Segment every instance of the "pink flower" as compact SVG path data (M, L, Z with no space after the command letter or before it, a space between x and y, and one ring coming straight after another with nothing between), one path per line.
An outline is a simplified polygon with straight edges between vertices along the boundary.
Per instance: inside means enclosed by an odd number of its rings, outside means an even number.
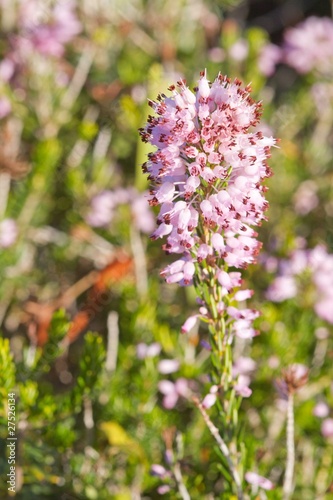
M170 409L174 408L178 401L179 397L187 398L189 394L189 390L188 383L187 379L183 378L178 378L175 383L168 380L161 380L158 385L158 389L164 396L163 401L163 405L166 409Z
M17 238L18 234L18 231L16 223L14 219L8 218L3 220L0 223L0 247L5 248L12 246L15 242Z
M0 119L1 119L7 116L11 111L11 104L9 100L5 97L0 97Z
M294 28L288 29L284 35L283 56L285 62L294 68L300 73L307 73L313 70L317 70L325 74L333 72L333 54L332 50L333 42L333 23L331 19L323 17L322 18L311 16Z
M188 333L195 325L196 324L198 319L198 315L194 315L187 318L187 319L181 328L181 333Z
M333 325L333 309L331 305L333 302L333 254L328 254L325 247L321 245L317 245L314 249L308 250L300 249L295 251L291 256L289 260L281 261L280 266L279 274L270 286L266 295L269 300L279 302L291 298L297 297L298 293L298 289L297 276L302 276L304 272L309 282L315 290L315 293L312 292L314 309L317 315Z
M148 345L144 343L140 343L136 346L136 350L137 356L139 359L143 359L151 357L154 357L159 355L161 351L161 346L159 343L155 342L149 345Z
M217 399L216 394L214 394L208 393L204 398L202 402L202 406L206 409L208 409L212 407L215 403Z
M329 409L328 405L324 402L318 402L315 406L313 410L313 415L319 418L324 418L328 416L329 414Z
M274 302L281 302L288 299L295 297L297 294L297 288L295 280L292 276L278 276L273 282L268 289L266 296L268 299Z
M146 201L147 193L140 193L135 189L132 188L128 189L120 188L113 191L109 190L105 190L99 193L92 198L89 211L85 218L88 224L94 227L103 227L108 225L117 213L120 205L129 205L133 221L138 230L148 234L154 229L155 224L153 214ZM159 230L162 233L163 228ZM156 237L160 237L158 233Z
M282 51L277 45L270 43L264 46L263 46L259 54L258 65L260 72L264 75L268 77L272 76L274 74L277 63L279 63L282 55Z
M81 25L74 12L76 6L75 1L70 0L56 3L53 9L47 8L40 2L35 0L29 0L22 3L20 14L20 26L25 36L25 42L30 43L33 48L43 54L58 57L62 57L64 50L64 45L72 40L82 29ZM40 20L38 22L38 13Z
M163 478L167 477L169 474L169 473L165 468L165 467L159 464L152 464L150 471L151 475Z
M252 393L252 391L249 386L250 382L250 378L247 376L242 374L238 376L237 382L234 386L234 388L237 394L244 398L245 398L249 397Z
M159 373L164 374L168 374L173 373L179 370L179 368L180 364L178 360L172 359L163 359L165 360L161 360L158 364L158 369Z
M256 362L251 358L242 356L237 359L233 365L233 376L235 377L238 375L247 375L252 372L256 369Z
M202 270L200 282L208 281L204 271L208 264L211 268L212 278L221 285L221 297L238 293L234 300L242 301L250 297L252 291L235 291L241 284L239 276L232 278L235 272L232 268L242 269L255 261L261 245L256 239L257 234L253 227L262 224L268 205L261 182L271 174L267 162L270 155L270 148L275 145L275 139L255 130L259 122L261 104L251 100L249 87L242 88L240 80L232 81L220 74L212 84L203 72L193 94L182 79L178 84L178 92L175 86L170 86L171 96L159 95L156 101L148 101L154 112L140 132L143 142L148 142L157 148L151 153L142 168L152 183L150 206L162 205L157 220L158 226L152 235L153 239L166 237L164 249L169 254L181 254L181 258L175 261L175 266L169 265L161 272L168 283L191 284L194 277ZM251 326L252 318L239 317L230 328L242 338L252 338L256 333ZM226 309L219 304L219 314L226 315ZM244 44L237 49L247 49Z
M311 180L306 181L302 182L293 197L294 205L296 213L300 215L305 215L309 213L317 207L319 203L319 198L318 200L317 192L318 188L315 182Z
M162 485L157 488L157 491L159 495L163 495L169 493L171 491L171 487L170 486L165 484L166 485Z
M256 486L258 486L266 490L271 490L274 488L274 484L268 479L254 472L246 472L245 477L246 481L250 484Z
M323 420L321 427L321 430L323 437L328 438L332 438L333 436L333 419L331 418L325 418L327 419Z
M246 59L247 56L249 51L248 42L244 39L240 39L234 43L229 49L229 53L230 57L236 61L240 62Z

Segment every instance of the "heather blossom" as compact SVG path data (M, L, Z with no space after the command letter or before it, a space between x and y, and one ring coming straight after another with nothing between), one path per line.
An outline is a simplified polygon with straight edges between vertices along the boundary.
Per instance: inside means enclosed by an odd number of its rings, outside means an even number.
M208 321L214 318L225 318L230 337L232 333L242 338L250 338L256 335L251 322L257 317L258 313L242 305L253 293L249 290L238 290L242 283L240 271L255 261L261 245L257 240L257 233L253 228L266 219L265 214L268 205L264 195L266 189L261 182L272 174L266 162L270 155L270 149L277 141L256 130L261 114L261 104L251 99L249 86L243 88L238 78L233 81L219 74L212 84L207 78L203 72L193 94L183 79L178 82L178 92L175 86L168 87L172 97L160 94L156 101L148 101L156 115L149 116L147 125L140 131L142 139L158 149L148 155L148 161L142 166L153 186L149 202L151 206L160 205L160 210L157 219L157 228L152 235L152 239L167 238L163 247L167 254L176 254L180 257L160 272L168 283L178 283L185 286L194 283L199 294L200 316ZM186 331L196 323L193 315L182 328Z
M18 234L18 229L15 220L10 218L7 218L0 221L0 248L7 248L13 245L16 241Z
M278 274L271 283L266 294L267 298L272 301L278 302L297 297L301 288L301 286L304 293L304 282L301 278L305 279L308 284L309 292L306 296L311 302L317 315L321 318L332 324L333 322L333 255L328 253L325 247L321 245L317 245L314 249L297 249L291 254L290 259L280 260Z
M311 16L295 27L287 30L284 36L283 53L283 57L284 61L300 73L304 74L314 70L324 74L331 74L333 69L333 23L331 19L324 17L322 18Z

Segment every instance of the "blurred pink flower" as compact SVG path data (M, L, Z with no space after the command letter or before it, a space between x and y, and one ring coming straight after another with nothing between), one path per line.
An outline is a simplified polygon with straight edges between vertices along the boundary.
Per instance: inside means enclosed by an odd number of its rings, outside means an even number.
M158 369L159 373L164 374L170 374L175 372L179 370L180 364L178 360L172 359L163 359L165 360L161 360L158 364Z
M93 197L90 203L90 209L85 218L88 224L94 227L100 227L107 226L112 220L116 213L117 208L121 205L129 205L135 226L138 230L148 234L155 228L155 218L146 200L147 194L146 192L140 194L135 188L119 188L112 191L110 190L104 190Z
M282 54L281 48L274 44L270 43L264 46L263 46L259 54L258 63L258 67L261 73L269 78L275 71L276 65L280 62Z
M163 478L170 474L169 473L165 468L165 467L159 464L152 464L150 471L151 475Z
M202 402L202 404L203 408L208 409L212 407L215 403L217 399L217 398L216 394L208 393L204 398Z
M285 300L293 298L297 295L297 288L295 280L292 276L279 276L275 278L275 279L268 289L266 295L267 299L276 302L281 302Z
M114 194L112 191L106 190L93 197L91 201L91 206L87 216L86 215L86 220L91 226L96 227L100 227L105 226L110 223L113 216L114 209L116 205Z
M64 45L72 40L81 31L82 27L75 14L76 2L72 0L57 2L52 9L38 0L29 0L22 3L20 7L20 27L22 31L20 38L19 36L20 44L29 42L32 49L36 50L42 54L58 57L62 56L64 52Z
M8 218L3 220L0 223L0 247L5 248L12 246L15 242L17 238L18 234L18 231L16 223L14 219Z
M237 394L242 397L245 398L249 397L252 393L252 391L249 386L250 382L250 377L245 375L239 375L237 381L237 382L234 386L236 393Z
M329 414L329 409L328 405L324 402L318 402L313 409L313 415L319 418L324 418L328 416Z
M268 479L254 472L246 472L245 477L246 481L250 484L256 486L258 486L266 490L271 490L274 488L274 484Z
M158 384L158 389L164 396L162 403L166 409L170 409L174 408L178 401L179 397L187 398L190 392L187 379L183 378L178 378L175 383L168 380L161 380Z
M323 437L328 438L332 438L333 436L333 418L325 418L327 419L323 420L321 427L321 430Z
M238 39L229 49L229 54L231 58L238 62L241 62L246 59L247 55L248 55L249 49L248 42L244 39Z
M311 16L294 28L289 29L284 33L283 56L284 61L300 73L307 73L313 70L317 70L325 74L333 72L333 23L331 19L323 17L322 18Z
M11 109L11 104L9 100L5 97L0 97L0 119L4 118L5 117L10 113Z
M171 491L171 487L168 485L162 485L157 488L157 490L158 494L163 495L169 493Z
M159 343L155 342L149 345L148 345L144 343L139 343L136 347L136 351L138 359L143 359L151 357L154 357L159 355L161 351L161 346Z
M147 202L147 193L138 193L131 201L131 209L136 228L140 231L146 234L151 234L155 227L155 219L154 215Z
M15 62L11 56L6 56L0 63L0 80L7 82L13 77L15 70Z
M317 207L319 203L319 198L318 200L317 192L318 188L316 183L311 180L307 180L300 184L300 185L293 197L293 200L296 213L300 215L305 215L309 213Z
M234 363L232 372L234 377L238 376L239 375L246 375L252 372L256 369L257 363L252 359L253 358L240 356Z
M188 333L196 324L198 320L199 315L193 315L187 318L187 319L181 328L181 333Z

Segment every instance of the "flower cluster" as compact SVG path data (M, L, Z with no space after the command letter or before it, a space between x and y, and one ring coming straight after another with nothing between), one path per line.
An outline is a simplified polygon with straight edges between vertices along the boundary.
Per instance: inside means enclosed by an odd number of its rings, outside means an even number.
M65 49L65 45L73 39L82 30L82 26L76 16L75 10L77 6L75 0L68 0L64 2L58 2L52 7L39 0L24 0L19 3L18 34L9 33L9 40L12 50L7 53L5 58L0 62L0 80L8 82L15 78L18 72L24 67L29 64L32 57L36 57L36 54L58 58L63 56Z
M112 191L110 190L104 190L97 194L92 198L89 211L86 216L87 223L94 227L103 227L108 226L115 216L120 205L129 205L133 219L136 228L144 233L150 233L154 227L154 218L151 210L146 202L145 193L140 193L134 188L119 188Z
M294 28L287 30L284 36L283 57L285 62L296 69L300 73L307 73L311 71L316 70L324 74L328 72L332 72L333 66L333 54L332 50L333 42L333 23L331 19L327 18L322 18L311 16Z
M308 277L313 290L309 287L309 294L306 295L313 305L316 313L319 317L332 324L333 322L333 312L332 308L333 300L333 255L328 253L324 246L319 245L312 249L308 250L304 249L298 249L291 255L289 260L282 260L279 264L279 271L277 276L273 281L267 291L267 298L272 301L279 302L299 296L300 289L303 291L302 296L305 296L304 291L304 280L300 279Z
M323 75L332 75L333 69L333 54L332 50L333 42L333 23L330 18L312 16L292 28L287 29L284 35L282 46L280 47L274 44L270 43L262 47L258 61L259 69L265 76L271 76L275 70L275 66L279 63L284 63L295 69L299 74L306 74L315 71Z
M268 204L264 196L266 188L262 184L263 179L272 174L266 162L270 155L270 148L277 142L256 129L261 113L261 104L251 99L249 86L242 88L242 84L237 78L233 81L220 74L212 84L203 72L194 93L186 85L184 80L178 81L178 92L174 85L169 88L173 96L158 95L157 101L148 102L155 112L155 116L149 116L147 125L140 131L142 140L156 147L157 151L150 153L143 168L154 185L149 202L152 206L161 205L157 219L158 227L152 235L153 239L167 237L164 249L168 254L181 254L180 258L165 268L161 273L168 283L178 283L182 285L197 284L217 282L219 288L217 300L218 313L232 317L235 333L244 338L252 337L255 333L250 324L257 314L249 309L239 310L222 298L232 295L235 302L242 302L251 296L251 290L235 290L241 286L241 274L238 270L255 261L261 246L253 226L259 226L264 219ZM209 315L207 301L200 292L201 316Z

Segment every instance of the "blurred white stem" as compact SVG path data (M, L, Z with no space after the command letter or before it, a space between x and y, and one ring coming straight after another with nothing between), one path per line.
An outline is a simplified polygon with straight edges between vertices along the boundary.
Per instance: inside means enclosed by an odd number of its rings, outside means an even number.
M174 466L172 470L176 481L177 482L178 490L180 495L183 500L191 500L191 498L184 483L180 467L178 461Z
M294 401L293 394L290 393L288 397L287 418L287 437L286 441L287 451L287 459L285 475L283 487L283 500L289 500L292 494L293 490L293 482L295 459L295 454L294 431Z
M85 397L83 401L84 410L83 415L83 419L86 429L92 429L94 426L93 412L91 399L87 397Z
M117 312L111 311L108 316L107 323L108 334L107 341L107 349L106 366L106 370L109 372L114 371L116 368L118 351L119 339L119 327L118 323L119 317Z
M132 252L134 260L135 273L136 281L137 291L140 297L145 297L148 292L148 282L146 260L145 256L145 252L140 234L136 228L133 223L131 226L131 232L130 236Z
M61 108L68 110L70 110L80 93L85 83L94 58L94 50L89 46L83 53L80 59L74 75L71 81L67 91L64 96L61 103Z
M10 185L11 177L9 173L5 172L1 172L0 175L0 219L2 219L5 214L7 205L8 197L10 189Z

